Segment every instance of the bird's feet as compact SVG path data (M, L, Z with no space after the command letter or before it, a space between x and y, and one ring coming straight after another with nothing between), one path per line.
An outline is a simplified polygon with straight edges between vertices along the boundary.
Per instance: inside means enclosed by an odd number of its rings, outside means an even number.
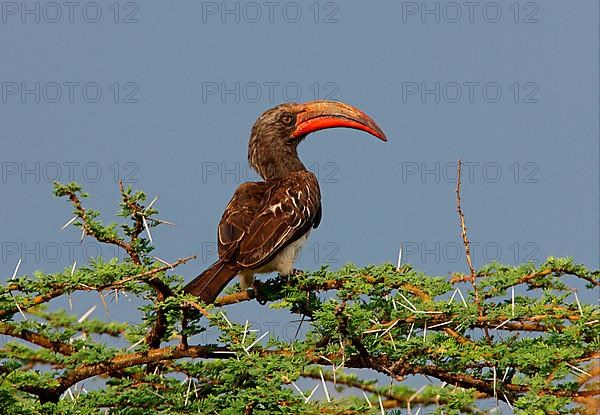
M287 283L290 284L294 278L295 277L305 274L303 273L305 272L299 269L293 269L291 273L285 276L287 279Z
M256 279L253 282L252 286L252 290L254 295L254 297L259 304L264 305L267 303L267 299L264 296L261 291L263 284L260 280Z

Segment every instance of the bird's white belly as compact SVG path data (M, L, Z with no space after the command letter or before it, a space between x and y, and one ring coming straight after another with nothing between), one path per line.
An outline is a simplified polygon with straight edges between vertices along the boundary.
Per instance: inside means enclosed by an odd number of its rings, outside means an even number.
M241 287L244 289L249 288L253 283L255 274L277 272L282 275L291 275L294 269L294 265L303 246L308 238L310 230L308 232L297 240L291 243L287 246L268 263L259 268L250 270L251 269L245 270L240 272Z

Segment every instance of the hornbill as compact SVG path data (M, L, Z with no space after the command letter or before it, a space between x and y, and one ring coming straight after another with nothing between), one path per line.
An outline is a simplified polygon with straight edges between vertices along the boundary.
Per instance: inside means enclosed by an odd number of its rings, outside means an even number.
M253 284L255 274L277 271L282 275L291 275L294 270L293 265L311 230L319 225L321 218L320 190L316 176L305 168L297 153L297 146L309 133L328 128L345 127L363 130L386 142L386 135L373 120L357 108L340 102L319 100L302 104L294 103L285 103L264 112L254 124L249 142L248 157L250 165L265 181L243 183L238 187L226 208L218 227L218 260L185 287L184 291L200 297L206 303L212 303L228 282L239 273L243 289Z

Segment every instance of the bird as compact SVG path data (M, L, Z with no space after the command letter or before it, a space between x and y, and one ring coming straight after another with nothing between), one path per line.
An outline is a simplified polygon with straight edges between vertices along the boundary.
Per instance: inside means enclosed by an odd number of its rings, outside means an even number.
M235 191L224 212L218 226L218 260L184 287L184 292L198 297L207 304L213 303L230 280L239 274L241 289L253 287L255 274L277 272L284 277L295 273L294 264L311 231L319 226L322 214L321 197L317 176L306 168L298 156L297 147L310 133L330 128L343 127L361 130L387 142L386 135L373 119L357 108L342 102L326 100L317 100L304 103L283 103L264 112L256 121L252 128L248 146L248 163L264 181L242 183Z

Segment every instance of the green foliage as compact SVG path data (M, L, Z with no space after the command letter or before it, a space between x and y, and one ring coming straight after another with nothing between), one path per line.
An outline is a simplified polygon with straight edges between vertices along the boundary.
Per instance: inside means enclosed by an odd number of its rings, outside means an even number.
M192 258L184 258L167 265L151 257L152 243L141 235L162 223L153 207L144 206L146 194L121 187L122 200L118 214L127 223L103 225L99 213L83 207L81 200L86 197L79 184L55 184L54 195L68 198L78 219L72 224L84 230L86 236L120 247L127 255L126 260L97 258L84 265L52 274L21 275L0 286L0 334L9 338L0 349L0 414L91 414L104 410L116 414L381 414L380 404L394 414L394 408L425 407L420 413L486 413L481 407L497 400L509 403L517 414L542 414L593 413L599 394L597 357L600 349L600 310L597 305L580 303L570 286L571 278L583 280L592 294L598 291L600 273L575 263L572 258L552 258L539 266L528 264L512 267L492 262L478 271L473 283L470 276L455 274L452 278L428 276L406 264L399 269L390 264L361 267L349 264L334 272L326 267L313 272L266 280L256 293L231 290L214 305L207 306L181 291L183 278L171 270ZM227 318L226 307L257 295L273 309L301 314L309 331L292 342L250 331L247 324ZM98 292L106 302L123 293L137 297L141 323L81 319L50 304L55 298L80 292ZM192 336L210 328L220 333L217 344L191 344ZM426 384L421 388L412 386L414 376ZM377 383L374 372L391 380ZM324 383L332 401L325 399Z

